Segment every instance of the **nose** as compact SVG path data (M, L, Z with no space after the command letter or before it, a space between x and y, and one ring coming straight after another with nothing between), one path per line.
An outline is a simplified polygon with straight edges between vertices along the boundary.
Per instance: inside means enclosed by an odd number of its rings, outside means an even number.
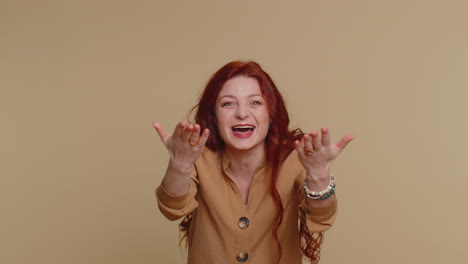
M239 105L236 110L236 118L238 118L242 120L247 118L249 115L250 114L248 108L244 106L240 105Z

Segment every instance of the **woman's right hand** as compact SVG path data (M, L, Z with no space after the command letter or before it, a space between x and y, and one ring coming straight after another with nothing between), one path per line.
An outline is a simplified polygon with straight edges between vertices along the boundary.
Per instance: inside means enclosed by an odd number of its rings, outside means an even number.
M201 155L203 151L209 135L209 130L205 128L202 134L200 125L196 124L194 125L181 121L176 127L172 135L166 132L162 125L157 122L153 122L153 126L156 130L169 153L170 157L169 167L184 172L189 172L195 162Z

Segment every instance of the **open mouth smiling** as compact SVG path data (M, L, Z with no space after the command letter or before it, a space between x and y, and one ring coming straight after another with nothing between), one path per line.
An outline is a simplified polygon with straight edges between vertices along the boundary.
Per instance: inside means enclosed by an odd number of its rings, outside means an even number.
M252 125L236 125L232 127L232 130L233 132L242 133L254 131L254 130L256 127Z

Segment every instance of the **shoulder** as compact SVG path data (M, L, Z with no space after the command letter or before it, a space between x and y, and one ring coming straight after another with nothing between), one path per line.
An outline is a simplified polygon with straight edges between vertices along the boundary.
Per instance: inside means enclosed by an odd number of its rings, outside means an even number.
M202 154L198 160L196 161L199 162L210 162L219 161L220 157L220 153L218 152L213 151L206 147L205 148Z
M197 170L200 170L213 169L220 165L221 160L221 156L219 152L216 152L209 149L205 147L205 148L202 154L199 159L195 162L195 166Z
M293 150L286 158L279 169L279 173L277 181L277 187L282 196L286 202L287 197L296 197L297 192L301 190L304 180L306 176L306 172L299 159L297 151Z
M294 151L290 152L284 161L281 166L281 170L287 170L287 171L300 174L301 173L305 170L304 169L299 159L298 154L296 150L292 150Z

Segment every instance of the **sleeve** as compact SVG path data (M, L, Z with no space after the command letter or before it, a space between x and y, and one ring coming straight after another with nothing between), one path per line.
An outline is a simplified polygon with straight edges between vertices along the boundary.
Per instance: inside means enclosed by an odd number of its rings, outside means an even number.
M311 232L322 232L328 230L333 224L335 220L337 213L337 205L336 194L333 195L326 200L331 199L328 204L319 207L317 206L313 206L312 204L317 202L315 200L308 202L305 200L311 198L307 198L302 189L302 197L303 197L299 206L306 215L307 226Z
M179 196L175 196L169 193L164 187L161 183L156 189L156 196L158 204L159 209L164 216L168 219L172 221L176 220L193 212L198 206L198 201L196 200L197 188L199 182L197 178L197 172L195 166L192 170L191 181L190 180L189 190L187 194Z
M296 167L298 175L295 183L297 196L298 198L300 211L304 213L308 228L309 228L310 232L322 232L328 230L333 224L337 215L337 203L336 194L334 194L330 197L325 200L320 201L311 199L306 196L303 187L304 181L306 177L306 172L297 157L297 163ZM292 154L297 156L297 152Z

